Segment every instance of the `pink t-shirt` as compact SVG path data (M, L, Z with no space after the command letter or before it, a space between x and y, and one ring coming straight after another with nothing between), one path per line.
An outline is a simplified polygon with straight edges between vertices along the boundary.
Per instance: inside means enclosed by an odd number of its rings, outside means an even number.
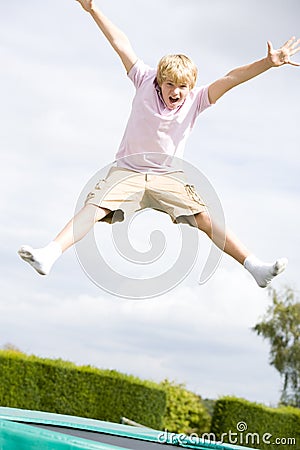
M128 74L136 89L136 93L133 100L131 113L118 151L116 155L117 166L140 172L166 173L175 169L172 165L174 155L182 160L186 141L194 125L197 116L203 111L210 106L208 95L208 86L197 87L190 91L184 103L175 110L171 110L166 107L160 93L160 90L156 82L156 69L151 68L142 61L138 60Z

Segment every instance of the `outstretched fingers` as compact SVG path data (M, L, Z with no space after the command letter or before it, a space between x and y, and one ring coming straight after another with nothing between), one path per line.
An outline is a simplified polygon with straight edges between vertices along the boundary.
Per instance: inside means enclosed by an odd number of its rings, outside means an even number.
M286 63L294 66L300 66L300 63L295 62L290 60L290 57L296 54L300 49L300 39L296 39L295 36L292 36L282 47L282 51L283 49L286 53L288 57L288 61L287 59Z
M268 48L268 52L271 53L274 49L271 41L268 40L267 43Z
M291 45L290 50L290 55L294 55L296 53L300 50L300 39L298 39Z
M288 61L288 64L298 67L300 67L300 63L299 63L292 61Z
M289 40L285 42L281 48L286 48L290 47L290 46L295 40L295 36L292 36Z

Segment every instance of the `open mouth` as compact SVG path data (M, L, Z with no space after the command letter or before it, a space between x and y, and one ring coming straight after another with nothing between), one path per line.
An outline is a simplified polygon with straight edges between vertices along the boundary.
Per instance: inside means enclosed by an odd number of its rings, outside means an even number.
M174 104L178 102L180 99L179 97L174 98L170 96L169 99L170 103Z

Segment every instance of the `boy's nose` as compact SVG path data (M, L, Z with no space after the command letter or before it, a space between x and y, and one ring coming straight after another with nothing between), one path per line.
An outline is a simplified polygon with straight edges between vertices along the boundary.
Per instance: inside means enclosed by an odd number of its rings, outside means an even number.
M179 87L175 87L173 90L174 95L179 95L180 91Z

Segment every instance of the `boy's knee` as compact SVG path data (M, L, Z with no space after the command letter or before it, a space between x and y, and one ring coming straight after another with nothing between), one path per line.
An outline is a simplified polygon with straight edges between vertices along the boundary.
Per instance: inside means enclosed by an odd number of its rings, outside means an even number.
M212 226L210 217L208 213L206 212L202 212L195 215L195 219L198 227L201 231L208 232L208 234L211 230Z

